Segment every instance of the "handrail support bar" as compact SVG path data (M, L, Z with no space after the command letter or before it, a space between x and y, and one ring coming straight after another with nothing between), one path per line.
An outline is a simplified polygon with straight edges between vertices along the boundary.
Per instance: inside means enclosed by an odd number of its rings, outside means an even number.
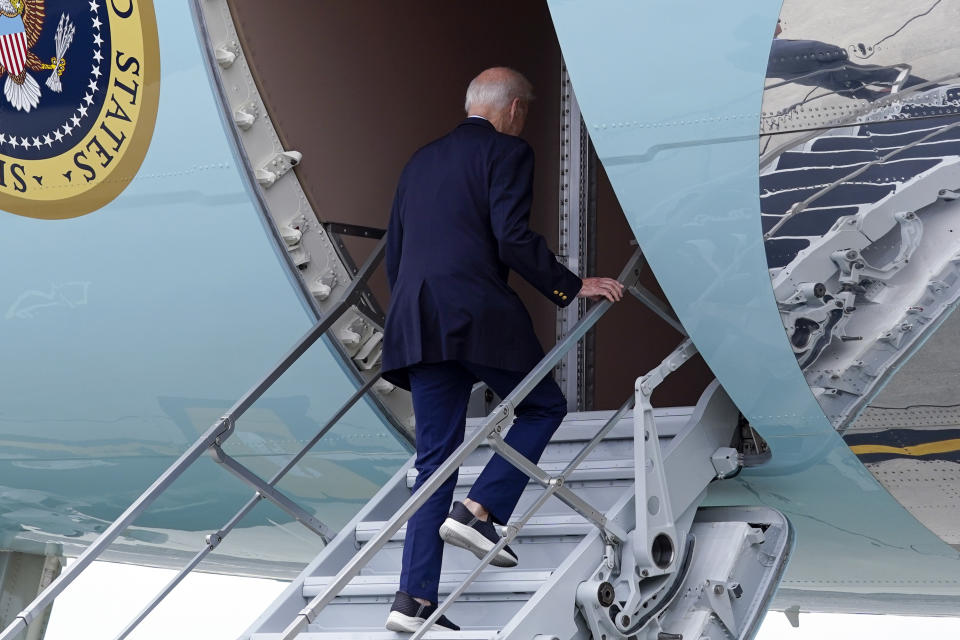
M600 529L606 538L621 542L626 541L626 532L607 520L606 516L564 485L564 479L560 477L552 477L514 448L499 438L491 438L490 446L515 467L546 488L551 490L559 499Z
M204 547L170 581L141 611L114 640L124 640L179 584L207 556L264 497L257 491L225 525L215 532L206 536ZM299 452L290 459L287 464L273 475L267 483L272 486L285 476L315 445L372 387L381 376L374 376L355 392Z
M306 527L321 537L326 545L334 535L328 526L317 518L306 511L285 495L235 459L225 453L220 447L215 445L211 449L211 454L215 461L235 476L253 487L263 497L271 502Z

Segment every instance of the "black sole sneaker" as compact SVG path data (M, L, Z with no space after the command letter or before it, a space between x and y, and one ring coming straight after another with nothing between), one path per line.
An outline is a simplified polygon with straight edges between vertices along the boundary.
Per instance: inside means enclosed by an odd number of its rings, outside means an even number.
M438 605L423 605L404 592L398 591L385 624L386 629L396 632L412 633L418 630L426 620L436 609ZM442 616L435 622L435 626L454 631L459 631L460 627L451 622L446 616Z
M460 502L456 500L450 513L439 529L439 535L445 542L465 549L473 553L481 559L502 539L492 522L478 519ZM509 546L505 546L491 562L494 566L507 568L514 567L518 564L518 557Z

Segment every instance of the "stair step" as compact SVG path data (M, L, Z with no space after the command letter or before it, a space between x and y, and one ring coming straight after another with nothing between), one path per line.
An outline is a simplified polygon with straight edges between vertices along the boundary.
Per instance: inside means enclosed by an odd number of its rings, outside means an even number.
M569 516L555 515L548 516L533 516L523 528L517 538L525 538L559 536L583 536L592 529L593 525L580 516L573 515ZM360 524L356 529L356 539L358 543L367 543L384 527L386 521L368 521ZM397 542L405 540L406 525L390 537L390 542Z
M586 461L571 473L566 482L570 483L613 480L633 479L633 459L625 460L595 461L597 462ZM476 466L460 468L457 484L458 487L468 487L473 485L482 471L484 467ZM561 462L546 462L539 465L546 472L552 475L560 472L566 467L567 463ZM418 473L416 469L411 468L407 474L407 488L412 488Z
M508 599L526 599L526 595L535 592L551 575L552 571L521 571L488 567L466 590L466 595L504 596ZM341 592L340 597L375 596L393 596L397 590L399 582L399 573L386 574L360 575L354 578ZM456 571L442 573L439 589L441 595L448 594L465 580L470 571ZM307 578L304 583L303 594L305 598L312 598L320 593L333 579L329 576Z
M312 631L310 626L306 632L297 635L297 640L407 640L411 634L386 631ZM496 637L499 629L477 629L475 630L447 631L443 630L427 632L423 637L428 640L491 640ZM256 633L251 636L251 640L277 640L281 637L281 633Z

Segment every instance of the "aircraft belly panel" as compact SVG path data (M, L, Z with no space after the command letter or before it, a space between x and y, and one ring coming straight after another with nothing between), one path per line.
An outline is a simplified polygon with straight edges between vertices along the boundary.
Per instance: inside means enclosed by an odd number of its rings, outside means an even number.
M860 463L822 411L797 364L774 299L763 236L757 165L763 81L780 3L737 2L714 6L692 2L652 3L611 2L600 5L582 0L551 0L550 5L563 52L590 134L640 245L672 305L707 362L741 410L770 443L774 461L717 486L708 499L711 504L764 504L784 512L796 526L798 545L783 585L788 592L815 591L934 594L956 603L960 593L958 554L912 517ZM840 192L831 206L846 204Z

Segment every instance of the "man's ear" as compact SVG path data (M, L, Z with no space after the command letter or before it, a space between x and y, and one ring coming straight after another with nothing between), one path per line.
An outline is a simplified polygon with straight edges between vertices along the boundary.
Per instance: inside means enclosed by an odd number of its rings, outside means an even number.
M520 98L514 98L511 103L510 108L510 112L511 122L517 118L518 112L520 108Z

